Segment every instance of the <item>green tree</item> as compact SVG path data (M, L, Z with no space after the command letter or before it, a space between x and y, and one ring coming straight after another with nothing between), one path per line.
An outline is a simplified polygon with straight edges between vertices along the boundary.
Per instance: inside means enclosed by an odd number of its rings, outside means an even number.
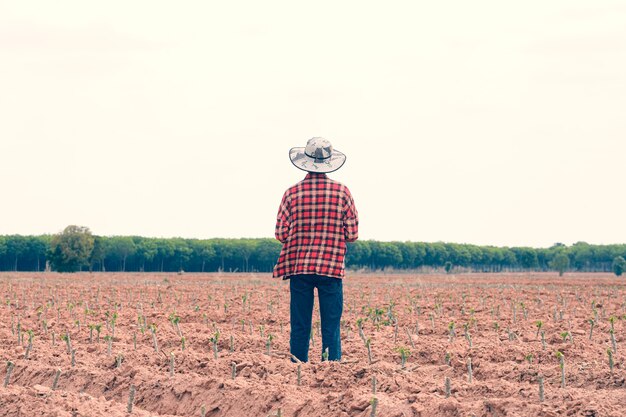
M402 263L402 253L398 246L397 242L371 242L370 244L372 248L372 256L375 268L396 267Z
M98 236L94 236L94 245L92 251L90 255L90 271L94 269L94 265L99 264L99 270L103 272L105 271L105 267L104 263L106 256L108 252L109 242L107 238Z
M445 244L441 242L434 243L429 243L426 247L425 264L432 266L443 266L448 259L449 255Z
M110 238L110 254L117 258L120 263L121 271L126 271L126 262L128 257L134 254L136 250L136 246L134 241L132 237L124 236L118 236Z
M39 271L42 269L42 265L45 265L45 257L49 247L49 236L28 236L27 239L27 251L28 255L32 260L34 265L36 265L36 270Z
M194 256L201 260L201 272L205 272L206 264L212 262L216 257L216 252L214 246L212 242L208 240L196 240L192 242L192 249L194 253Z
M618 256L616 257L615 257L612 264L613 270L616 276L621 276L624 271L625 269L626 271L626 261L622 256Z
M226 265L228 261L232 262L236 249L234 243L233 245L234 240L226 239L215 239L213 240L216 252L221 262L220 270L225 272Z
M269 239L260 239L257 245L254 255L251 259L251 262L255 265L257 270L262 271L271 271L279 256L282 247L281 243L274 239Z
M234 241L238 252L243 259L244 263L243 268L244 273L249 271L249 261L256 248L257 244L257 240L251 239L239 239L238 241Z
M570 262L569 258L565 252L560 252L555 255L550 263L551 268L559 272L559 276L562 276L569 267Z
M352 267L365 267L371 264L371 260L372 250L370 246L370 242L368 241L356 240L358 241L347 243L346 260L346 265Z
M158 239L156 243L157 247L157 256L160 262L160 272L164 272L164 264L166 259L172 257L174 253L175 248L172 239Z
M141 238L136 244L136 254L139 259L141 263L140 271L145 271L145 262L151 262L157 256L158 250L157 244L154 240L149 238Z
M55 270L62 272L72 272L79 271L84 266L88 266L90 258L94 245L94 237L87 227L71 225L65 228L62 232L52 237L50 244L50 249L49 258Z
M6 244L6 255L12 259L13 263L12 270L17 271L18 269L18 261L20 257L26 253L27 249L27 239L23 236L17 235L13 235L7 237Z
M0 236L0 269L2 266L2 258L5 256L6 252L6 237L4 236Z
M569 251L572 256L573 267L580 271L587 270L589 269L594 257L593 248L588 243L584 242L577 242L569 248Z
M186 240L178 238L173 239L174 247L174 255L178 262L178 271L184 271L183 264L187 262L192 254L192 250L189 246Z
M534 269L538 267L539 263L536 251L532 248L528 247L516 247L510 249L515 255L518 265L519 266L525 269Z

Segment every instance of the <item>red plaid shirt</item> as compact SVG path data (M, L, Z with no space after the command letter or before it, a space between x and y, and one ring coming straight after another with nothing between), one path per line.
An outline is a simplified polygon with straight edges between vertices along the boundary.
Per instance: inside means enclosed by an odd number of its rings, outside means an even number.
M297 274L315 274L339 278L343 278L345 272L344 259L346 251L346 242L354 242L358 237L358 214L351 194L346 186L330 179L325 174L308 173L304 180L291 187L284 193L277 216L275 236L283 245L281 252L273 273L273 277L285 277Z

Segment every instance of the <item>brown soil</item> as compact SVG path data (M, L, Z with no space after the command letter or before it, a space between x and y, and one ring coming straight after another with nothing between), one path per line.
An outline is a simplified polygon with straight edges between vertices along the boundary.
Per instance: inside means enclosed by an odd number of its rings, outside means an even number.
M622 280L607 274L568 274L561 278L551 274L383 275L349 275L344 282L343 362L321 362L320 339L316 328L309 363L301 365L301 386L297 385L297 365L289 360L289 291L287 283L261 274L54 274L0 273L0 385L5 381L7 360L15 364L7 387L0 386L0 416L126 416L130 386L137 387L132 414L142 416L202 416L256 416L277 415L279 408L282 416L371 416L373 397L377 399L376 416L626 416L624 348L626 293ZM607 349L611 348L610 319L613 315L617 350L613 372L609 370ZM357 328L358 318L363 319L364 337L371 340L372 364ZM154 349L151 331L143 326L142 316L156 327L159 354ZM566 387L562 388L557 350L564 354ZM116 312L117 318L109 356L105 336L113 336L110 321ZM545 401L539 402L538 375L544 376ZM62 336L68 334L75 353L75 367ZM177 314L186 349L169 317ZM411 351L404 370L401 365L400 346ZM214 358L211 339L218 330L218 359ZM542 321L546 349L537 335L537 321ZM101 324L100 342L94 329L91 342L89 325ZM50 390L57 369L62 370L56 391ZM467 359L472 358L473 380L468 381ZM445 398L444 378L450 379L451 395ZM265 346L270 333L273 337L270 356ZM33 344L26 359L30 329L33 333ZM596 321L591 340L589 336L591 317ZM172 352L175 366L173 377L169 367ZM449 327L454 321L456 337L451 338ZM377 393L372 392L372 377L377 379ZM466 324L473 347L463 333ZM122 355L121 367L117 367L117 356ZM23 339L18 341L18 322ZM320 320L316 309L313 323ZM232 363L237 374L232 378ZM234 351L230 352L231 335Z

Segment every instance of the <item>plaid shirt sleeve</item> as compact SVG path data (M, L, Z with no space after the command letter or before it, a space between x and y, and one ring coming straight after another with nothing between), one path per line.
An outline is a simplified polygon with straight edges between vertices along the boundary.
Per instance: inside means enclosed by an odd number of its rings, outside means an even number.
M279 209L275 229L275 236L277 240L284 244L288 239L290 219L289 196L289 190L284 193Z
M346 242L355 242L358 238L358 213L355 206L354 201L350 192L346 187L345 189L345 195L343 213L344 234Z

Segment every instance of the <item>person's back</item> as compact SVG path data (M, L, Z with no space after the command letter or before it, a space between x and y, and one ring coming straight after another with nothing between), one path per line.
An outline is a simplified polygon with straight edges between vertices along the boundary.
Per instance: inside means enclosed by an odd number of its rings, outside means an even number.
M358 218L351 194L346 186L327 177L325 173L315 173L309 172L303 180L290 188L284 194L279 210L275 233L277 239L284 244L274 272L275 277L285 277L297 274L316 274L338 278L344 278L344 261L346 250L346 242L354 242L358 237Z
M329 142L322 138L311 138L305 148L293 148L290 152L290 159L296 167L308 172L304 180L291 187L284 193L277 216L275 236L283 245L273 276L290 280L291 303L290 307L291 329L290 345L292 354L301 361L307 361L315 287L318 291L322 331L322 352L326 352L326 360L341 360L340 323L343 305L342 279L345 273L346 242L355 241L358 237L358 216L351 193L345 185L327 178L326 174L340 168L346 159L344 154L332 148Z

